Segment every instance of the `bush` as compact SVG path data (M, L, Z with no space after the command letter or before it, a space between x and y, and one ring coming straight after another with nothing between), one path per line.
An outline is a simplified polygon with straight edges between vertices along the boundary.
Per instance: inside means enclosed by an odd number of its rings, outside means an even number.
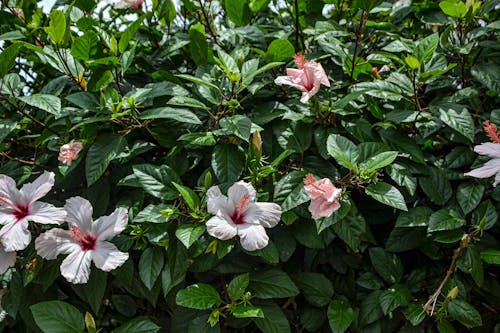
M499 332L499 245L500 169L499 106L500 83L498 0L389 1L375 0L198 0L113 1L59 1L48 14L33 1L2 1L0 16L0 224L3 319L0 326L6 332L281 332L427 332Z

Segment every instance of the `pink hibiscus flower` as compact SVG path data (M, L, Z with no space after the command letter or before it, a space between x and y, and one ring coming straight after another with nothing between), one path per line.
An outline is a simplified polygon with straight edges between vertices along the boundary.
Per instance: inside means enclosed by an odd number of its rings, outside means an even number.
M342 190L336 188L328 178L324 178L316 181L311 173L309 173L304 180L305 188L311 200L311 202L308 208L312 215L313 219L317 219L321 217L327 217L331 216L333 212L337 211L340 207L338 200L341 196Z

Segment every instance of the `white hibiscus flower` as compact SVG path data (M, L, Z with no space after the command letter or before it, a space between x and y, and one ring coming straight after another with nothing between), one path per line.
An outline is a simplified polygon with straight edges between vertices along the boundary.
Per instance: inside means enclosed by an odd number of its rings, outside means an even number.
M6 252L2 244L0 244L0 274L3 274L8 268L13 266L15 264L16 258L16 252Z
M242 246L245 250L252 251L258 250L263 248L268 245L269 238L266 233L265 228L271 228L277 225L280 220L281 214L281 209L278 204L265 202L259 203L254 202L256 197L256 192L252 185L240 180L228 189L228 196L223 195L218 186L214 186L209 189L207 193L207 211L215 215L206 224L208 233L212 236L222 240L230 239L238 235Z
M54 184L54 173L46 171L33 182L24 184L20 190L17 189L15 181L11 178L5 175L0 175L0 222L3 226L0 232L0 241L4 246L5 251L10 252L23 249L27 247L31 240L31 234L28 228L28 221L32 221L44 224L61 224L64 220L66 213L63 208L57 208L50 204L36 201L48 193Z
M117 208L111 215L101 217L92 222L92 214L93 210L89 201L80 197L74 197L67 200L65 207L68 214L66 220L71 230L65 230L56 228L48 231L38 237L35 242L35 247L39 255L46 259L54 259L60 254L68 254L61 264L61 274L70 282L75 284L88 282L92 260L99 270L110 271L122 265L129 257L128 253L119 251L115 245L107 241L124 230L128 222L128 215L125 208Z

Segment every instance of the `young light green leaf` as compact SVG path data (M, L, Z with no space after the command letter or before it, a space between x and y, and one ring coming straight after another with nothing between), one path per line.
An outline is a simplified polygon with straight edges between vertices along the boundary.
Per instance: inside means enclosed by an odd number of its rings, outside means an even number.
M210 309L214 306L221 305L222 301L216 289L210 285L202 283L191 285L186 288L179 291L176 296L176 304L182 306L193 309L206 310Z
M227 288L227 291L229 296L232 301L236 301L242 297L249 284L250 279L249 274L250 273L245 273L240 275L239 275L232 279Z

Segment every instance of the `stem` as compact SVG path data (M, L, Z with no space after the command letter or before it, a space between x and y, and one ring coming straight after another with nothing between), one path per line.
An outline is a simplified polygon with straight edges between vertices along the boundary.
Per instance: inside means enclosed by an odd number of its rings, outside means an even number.
M469 234L465 234L462 239L458 248L454 250L452 260L448 269L445 276L436 290L430 297L427 302L423 306L423 310L432 316L434 312L435 305L445 285L450 279L456 268L456 263L458 259L461 255L463 251L468 245L470 241L471 237Z
M300 45L299 41L300 35L300 26L299 17L298 0L294 0L295 26L295 44L296 50L300 50Z
M368 14L363 10L362 11L360 19L359 26L356 32L356 39L355 46L352 59L350 78L352 79L354 74L356 55L357 53L357 50L362 40L363 34L365 29L365 25Z
M35 166L40 167L45 169L49 169L48 168L47 166L44 166L32 161L29 161L13 157L4 152L0 152L0 156L4 157L12 161L21 162L19 163Z
M217 39L217 35L213 29L212 28L211 22L209 19L208 14L205 9L204 5L206 4L201 1L203 0L199 0L200 8L203 16L205 20L205 26L211 36L214 40L215 43L220 46L220 45Z

